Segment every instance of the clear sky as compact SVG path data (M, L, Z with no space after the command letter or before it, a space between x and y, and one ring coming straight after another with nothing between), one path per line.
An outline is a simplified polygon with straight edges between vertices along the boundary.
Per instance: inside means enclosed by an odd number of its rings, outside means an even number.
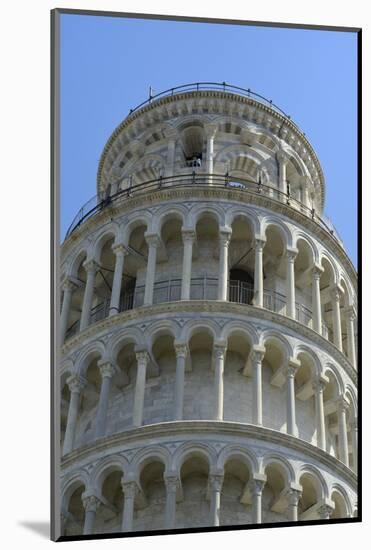
M225 82L253 90L270 99L292 117L309 139L316 152L323 169L326 185L325 213L334 223L353 262L357 262L357 117L357 49L355 33L186 22L132 19L77 15L62 15L61 22L61 233L62 237L80 207L96 193L96 176L100 155L107 140L116 126L126 117L130 109L147 99L150 84L158 92L182 84L200 81Z

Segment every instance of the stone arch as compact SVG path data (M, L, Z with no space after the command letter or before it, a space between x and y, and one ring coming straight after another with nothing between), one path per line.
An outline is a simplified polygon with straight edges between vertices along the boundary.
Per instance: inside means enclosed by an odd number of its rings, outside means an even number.
M340 514L338 517L352 517L352 505L349 497L346 490L338 483L336 482L331 485L329 492L330 498L334 502L335 506L334 513L340 503L336 497L337 493L343 501L344 506L344 510L341 510L341 505L339 510Z
M165 471L170 471L171 457L169 450L165 447L161 446L156 446L143 449L137 452L132 459L128 473L130 477L139 481L141 473L145 466L149 464L154 461L158 461L163 463Z
M223 471L226 463L232 459L237 459L246 465L249 471L251 476L252 476L259 471L259 467L257 458L253 452L242 447L238 445L231 445L224 448L220 453L217 460L216 465L216 470Z
M113 222L105 227L95 235L94 240L92 244L92 251L93 257L97 263L100 263L102 249L105 243L109 240L113 238L114 242L117 241L119 233L119 228L117 223Z
M222 162L229 163L229 166L232 167L234 163L239 160L237 159L244 158L250 160L250 165L252 162L255 167L256 165L256 171L261 169L264 175L264 179L269 182L269 174L267 169L264 165L265 161L264 157L255 150L253 150L247 145L239 143L237 144L229 145L220 150L217 154L215 158L215 162ZM232 168L228 171L233 171L233 168Z
M90 477L86 471L82 470L79 471L75 471L67 475L64 479L62 483L61 491L61 495L62 509L68 507L69 500L72 495L76 489L80 486L84 486L85 491L90 485Z
M320 265L325 268L323 264L324 259L329 265L330 269L330 276L332 276L332 283L334 284L338 284L339 277L338 274L338 269L336 264L334 260L331 256L326 250L322 249L320 252L319 257Z
M128 344L143 345L143 333L136 327L127 327L129 328L124 328L117 332L112 336L108 342L107 347L109 351L110 357L112 361L116 360L118 354L123 347Z
M264 475L266 472L266 468L271 465L278 466L279 469L285 480L287 487L291 483L295 481L295 473L294 468L290 462L284 457L280 455L274 453L270 453L263 456L261 467L261 471Z
M151 154L146 154L138 159L133 159L132 162L126 163L125 170L122 175L123 178L129 174L133 174L134 178L135 183L141 183L145 181L149 181L157 179L160 175L164 167L165 163L165 159L159 154L149 153ZM143 173L143 177L138 177L142 175ZM135 181L139 179L141 181Z
M66 267L67 276L69 276L77 278L78 271L83 261L87 259L89 254L90 246L88 243L84 242L79 246L77 251L73 254L71 259Z
M168 204L159 209L156 213L152 229L154 233L160 234L163 226L168 220L174 218L179 219L182 223L183 229L187 224L188 211L186 207L180 204L175 205L173 204Z
M301 485L300 481L305 474L311 477L315 482L315 488L317 492L317 501L329 497L329 493L327 484L322 474L319 469L312 465L306 464L300 466L298 470L296 479L298 484Z
M87 369L91 360L99 355L102 360L106 355L106 349L105 345L102 341L98 340L91 343L82 350L77 359L76 364L77 366L76 371L81 375L85 375Z
M209 333L214 341L219 338L220 328L214 320L210 319L191 319L185 324L181 332L180 337L181 340L187 342L191 339L195 331L202 329Z
M221 206L198 204L192 206L189 212L189 217L190 229L196 230L197 223L203 216L208 215L212 217L216 222L219 228L220 227L225 225L225 212Z
M225 222L226 226L231 227L236 218L241 217L244 219L246 219L252 230L252 234L260 234L261 231L260 226L260 220L255 211L247 208L246 209L239 206L234 206L227 210L225 217Z
M269 341L275 342L280 347L283 349L285 360L287 360L291 357L293 357L293 349L291 344L289 340L283 335L273 329L266 329L261 333L260 338L259 344L265 347Z
M283 241L285 247L292 247L293 236L291 231L289 227L282 221L274 215L268 215L264 216L261 222L261 234L266 238L266 233L269 228L273 227L277 229Z
M146 231L151 231L152 221L152 216L149 212L145 211L140 211L133 216L128 219L125 225L124 224L122 229L123 235L123 241L126 247L128 245L132 232L138 227L142 226L146 226Z
M235 320L230 320L222 329L220 335L220 339L224 341L228 339L234 332L240 332L244 334L249 341L251 346L259 344L259 337L257 332L255 328L251 325L246 325L243 321Z
M186 442L179 447L175 452L172 458L171 463L171 471L175 471L180 475L181 468L187 459L193 455L198 455L203 457L207 462L210 470L212 470L216 464L217 460L216 450L211 445L203 444L205 443Z
M98 462L98 463L92 471L90 475L91 482L91 486L97 490L99 494L101 494L102 486L107 476L113 472L117 470L122 472L123 477L126 477L128 469L128 464L127 459L120 455L113 455L106 458Z
M338 371L338 368L334 365L328 362L323 366L323 369L322 371L325 376L331 375L331 376L334 380L336 384L337 392L338 397L339 397L344 394L344 383L341 376Z
M303 354L309 357L311 361L314 368L312 371L312 375L320 375L322 368L321 362L316 352L310 347L305 344L300 343L300 344L295 345L294 350L294 357L299 359L299 355Z
M344 292L344 303L345 307L349 307L354 304L353 303L354 300L352 288L346 276L342 270L339 274L339 285L343 288Z
M293 236L293 246L298 249L298 244L301 240L302 241L306 244L311 252L312 256L312 263L318 263L319 261L319 256L318 247L314 240L311 237L300 230L298 231L294 231Z
M154 343L157 338L163 335L171 335L174 339L178 339L180 334L180 330L176 323L172 320L159 320L150 325L146 332L146 340L149 345L150 350Z

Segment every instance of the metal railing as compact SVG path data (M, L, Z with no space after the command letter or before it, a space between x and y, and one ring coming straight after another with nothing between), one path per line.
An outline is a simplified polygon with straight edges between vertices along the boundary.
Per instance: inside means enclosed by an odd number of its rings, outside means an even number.
M310 208L291 195L289 185L285 193L274 187L248 179L233 177L228 174L217 174L197 173L193 170L191 173L172 175L174 176L160 177L135 185L130 185L103 199L97 195L88 201L77 213L67 231L65 239L85 221L104 209L110 206L116 206L122 201L129 198L146 194L152 191L156 191L166 188L184 188L197 186L203 186L228 189L236 189L246 192L252 193L256 195L265 196L282 203L302 213L316 222L343 246L341 239L333 225L329 225L329 221L318 215L314 208Z
M166 280L159 281L154 284L153 297L153 304L180 301L181 297L181 278L171 278ZM190 300L217 300L218 284L218 279L206 276L191 278L190 291ZM228 301L241 304L254 305L254 288L250 283L238 280L230 280L228 288ZM139 285L135 289L125 290L121 293L119 312L131 310L143 305L145 285ZM286 296L274 290L268 289L263 291L263 307L269 310L286 316ZM91 310L90 324L93 324L109 316L110 299L106 298ZM302 304L296 302L296 320L307 327L312 328L312 311ZM79 321L77 321L67 330L66 339L70 338L79 331ZM330 334L327 327L323 322L322 327L322 336L328 339Z

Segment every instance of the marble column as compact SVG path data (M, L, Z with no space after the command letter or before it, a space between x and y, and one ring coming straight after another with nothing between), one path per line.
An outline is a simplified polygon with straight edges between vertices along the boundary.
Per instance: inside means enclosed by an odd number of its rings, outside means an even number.
M195 232L192 230L182 230L183 246L183 260L182 273L181 296L181 300L189 300L190 298L191 277L192 267L192 257L193 245L195 238Z
M220 526L220 503L221 493L223 482L223 474L210 474L209 477L210 503L210 524L213 526Z
M96 273L98 269L98 264L94 260L84 261L84 264L83 264L87 274L87 278L86 282L83 302L82 311L80 322L80 331L84 330L89 325L90 321L90 316L92 307L92 303L94 294L94 286Z
M231 235L231 230L226 228L224 229L220 229L219 236L219 271L218 294L218 300L226 301L228 297L228 280L229 270L228 255L228 251Z
M157 248L158 248L160 241L158 235L145 233L145 238L148 245L148 256L147 265L145 286L144 301L144 305L152 305L153 301L153 295L156 267Z
M116 371L115 367L110 362L104 361L99 361L98 365L100 372L102 381L101 384L100 394L97 412L95 434L95 438L104 437L106 429L106 421L109 402L109 398L112 379Z
M147 365L149 360L149 356L147 351L140 351L136 353L137 365L137 371L135 392L134 396L133 419L133 426L138 427L142 425L143 421L144 398L145 394L146 374Z
M123 478L121 483L124 496L124 506L122 520L122 524L121 531L126 532L132 531L133 527L134 510L135 498L138 493L138 487L136 481L126 481L125 482Z
M214 362L215 384L215 407L214 420L221 421L223 420L224 389L224 366L226 350L226 343L214 344Z
M333 313L333 325L334 343L337 348L342 352L342 333L341 326L340 305L341 291L339 286L334 286L331 290L332 305Z
M297 255L298 251L296 250L289 250L289 248L286 252L287 266L286 281L287 285L286 314L289 317L296 319L296 311L295 288L295 259Z
M298 521L298 504L300 500L302 494L301 491L294 489L290 488L288 492L288 512L289 510L288 519L291 521Z
M166 489L166 497L165 520L165 529L171 529L175 528L176 522L176 503L177 491L180 486L179 478L175 475L168 475L164 477Z
M98 497L92 494L87 494L85 497L83 492L82 498L83 504L85 511L85 516L84 523L83 534L86 535L94 534L94 528L96 513L101 503Z
M76 375L73 375L68 378L67 383L71 392L65 436L63 450L63 454L67 454L73 450L77 419L81 392L86 384L86 380L80 376Z
M265 485L265 481L260 479L254 479L249 482L249 486L252 497L253 513L253 524L262 524L262 493Z
M180 344L175 344L176 362L175 387L174 412L174 420L182 420L183 418L184 391L186 358L188 353L188 349L186 344L178 343Z
M257 346L253 346L251 354L251 359L253 382L253 396L252 417L252 421L254 425L262 426L263 422L262 391L262 363L265 353L265 349Z
M263 307L263 296L264 292L263 281L263 250L266 240L261 238L257 237L255 239L255 259L254 282L254 305L257 307Z
M314 264L312 271L312 299L313 321L313 329L322 336L322 313L321 306L320 283L320 277L324 270L319 264Z
M210 175L209 183L212 183L213 166L214 150L214 141L217 131L217 124L210 123L205 125L204 130L205 128L205 134L207 139L206 156L206 173Z
M121 290L122 286L122 280L124 265L124 259L128 252L123 245L115 245L112 249L116 257L114 274L111 295L110 305L109 312L109 316L113 316L119 313L120 303Z
M326 450L326 441L325 422L324 407L323 394L325 387L325 382L318 377L313 383L314 396L315 402L316 430L317 440L317 446L323 450Z
M301 363L296 360L290 359L287 368L287 433L294 436L298 437L298 431L296 423L296 414L295 391L295 383L294 381L296 373Z
M347 355L350 362L354 368L357 368L356 355L355 339L354 328L354 322L356 318L356 313L354 307L350 305L345 312L346 316L347 336Z
M346 412L349 406L349 404L341 397L338 402L338 417L339 439L339 457L342 462L347 466L349 466L348 444L347 433Z
M69 317L72 298L73 293L76 288L76 284L71 281L70 279L66 279L63 283L63 300L60 318L60 339L61 345L63 345L67 329Z
M283 151L281 150L276 153L276 157L278 162L279 172L279 190L281 194L280 196L280 200L283 201L285 200L285 196L287 193L287 185L286 170L288 159L288 155Z

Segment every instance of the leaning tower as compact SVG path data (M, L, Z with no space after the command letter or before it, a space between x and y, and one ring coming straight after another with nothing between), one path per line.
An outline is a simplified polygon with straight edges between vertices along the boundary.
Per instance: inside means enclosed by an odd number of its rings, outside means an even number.
M98 169L97 196L79 211L62 245L61 356L61 529L64 536L319 520L354 517L357 513L357 456L356 273L333 226L323 215L325 184L319 160L305 135L281 109L250 91L223 84L198 83L167 90L135 108L114 131L103 150Z

